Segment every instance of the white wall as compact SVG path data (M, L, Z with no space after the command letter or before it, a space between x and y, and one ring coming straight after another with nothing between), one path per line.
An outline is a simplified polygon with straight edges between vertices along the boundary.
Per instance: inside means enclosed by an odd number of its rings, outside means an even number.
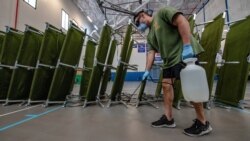
M213 19L218 15L226 10L225 4L225 0L210 0L205 6L205 17L206 21L209 21ZM200 23L204 22L204 19L203 10L202 8L198 14L197 13L196 23Z
M246 16L250 15L250 1L248 0L228 0L229 22L235 21L246 17ZM205 22L213 20L215 17L221 13L226 11L226 1L224 0L210 0L205 7ZM197 14L196 23L202 23L204 22L204 18L203 9L198 13ZM226 25L224 27L224 31L222 37L222 38L226 38L226 33L227 35L226 29L227 31L229 27ZM223 51L224 47L225 41L224 39L221 43L221 48ZM199 26L198 29L201 36L202 27L203 29L204 27L204 26ZM226 15L225 22L226 23L227 23L227 17Z
M45 27L45 22L48 22L58 28L61 28L61 10L63 9L69 14L69 18L74 20L78 23L79 27L83 26L87 28L89 33L93 30L93 26L81 12L77 7L72 1L73 0L37 0L37 8L35 9L26 3L22 0L19 0L19 8L18 12L17 29L24 31L25 27L25 23L26 24L30 25L42 31L44 31ZM16 0L0 0L0 30L6 31L4 26L9 26L14 27L15 18L16 4Z
M138 72L143 71L145 70L146 62L146 52L142 53L138 53L138 49L137 48L133 48L131 56L129 63L130 64L134 64L138 65ZM122 45L119 45L116 50L115 56L114 57L113 66L117 66L118 64L118 62L120 55L122 47ZM136 40L135 44L140 43L146 43L146 41L144 40ZM129 70L127 71L130 72L135 72L137 71ZM114 72L115 72L115 70L111 70Z
M13 28L14 24L15 10L15 2L16 4L15 0L0 0L0 30L5 31L5 26L12 26Z
M240 19L241 19L249 15L250 15L250 1L248 0L228 0L229 19L230 21L234 21ZM210 0L204 9L205 9L205 17L206 21L209 21L215 18L215 17L221 13L226 11L226 7L225 0ZM203 11L202 9L199 13L197 13L196 23L200 23L204 22L204 18ZM204 27L205 26L201 26L200 28L199 26L199 30ZM224 22L227 22L227 18L226 21ZM226 30L226 27L225 28Z
M248 0L228 0L230 13L229 12L230 18L231 19L229 20L234 21L238 19L243 18L249 15L250 15L250 1Z
M145 51L143 54L142 52L138 53L138 49L137 48L133 48L133 50L131 55L130 62L128 63L132 64L136 64L138 65L138 69L139 73L140 71L144 71L146 66L146 49L145 47ZM142 41L138 41L141 43L145 43L145 40L144 42ZM130 72L133 70L128 70L128 72Z
M63 8L68 14L70 19L74 19L77 23L79 27L82 27L87 28L87 33L90 34L94 28L93 26L87 19L79 9L73 2L72 0L37 0L37 8L35 9L26 3L22 0L19 0L19 6L17 24L17 29L24 31L25 29L25 24L27 24L36 28L42 31L46 30L45 29L45 22L47 22L57 27L58 28L62 28L61 25L62 17L61 13ZM16 5L17 0L0 0L0 30L5 31L5 26L9 26L14 27L15 23ZM86 48L84 46L83 48L81 58L79 64L80 67L82 67L83 61L84 52Z

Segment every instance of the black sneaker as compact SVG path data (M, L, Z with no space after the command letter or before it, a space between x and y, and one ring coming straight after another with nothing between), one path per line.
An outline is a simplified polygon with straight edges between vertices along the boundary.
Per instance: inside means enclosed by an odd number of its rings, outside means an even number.
M160 119L154 122L152 122L151 126L154 127L163 127L172 128L176 127L176 125L174 121L174 119L173 119L169 121L165 115L163 115Z
M202 123L197 119L195 119L194 122L194 124L189 128L184 129L184 134L191 136L200 136L210 133L212 131L212 127L211 127L209 122L207 120L205 125Z

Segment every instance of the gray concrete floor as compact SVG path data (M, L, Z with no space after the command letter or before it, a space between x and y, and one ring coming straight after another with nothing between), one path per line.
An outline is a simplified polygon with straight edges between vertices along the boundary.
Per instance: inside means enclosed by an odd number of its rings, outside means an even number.
M165 141L178 141L182 140L189 141L236 141L234 140L246 141L250 140L250 110L248 109L241 110L233 108L229 109L214 107L210 110L205 111L207 118L211 123L213 130L211 134L201 137L189 137L183 134L183 129L190 126L195 117L193 108L183 106L181 110L174 109L174 116L177 126L175 129L159 128L152 128L150 125L151 122L157 120L163 113L163 102L158 102L157 104L161 109L155 109L149 106L143 106L136 108L130 105L128 109L121 105L114 106L110 108L102 108L98 106L90 106L84 109L80 107L65 108L61 108L61 106L53 106L46 109L39 105L35 105L31 107L20 107L17 105L13 105L5 107L0 106L0 141L12 141L16 140L31 141L100 141L131 141L150 141L154 140ZM138 82L129 82L124 84L124 92L132 93L139 84ZM146 93L154 93L156 85L152 83L149 83L146 88ZM250 98L250 85L248 85L245 97ZM112 85L110 82L107 92L111 90ZM74 90L76 92L80 89L77 85Z

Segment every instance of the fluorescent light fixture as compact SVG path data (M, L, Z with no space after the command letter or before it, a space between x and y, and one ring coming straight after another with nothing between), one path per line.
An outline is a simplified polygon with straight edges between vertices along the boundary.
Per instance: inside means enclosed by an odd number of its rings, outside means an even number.
M93 22L91 18L88 16L87 15L88 20L92 23Z
M98 28L95 24L94 27L97 31L98 29Z
M83 12L83 9L80 7L79 7L82 12Z

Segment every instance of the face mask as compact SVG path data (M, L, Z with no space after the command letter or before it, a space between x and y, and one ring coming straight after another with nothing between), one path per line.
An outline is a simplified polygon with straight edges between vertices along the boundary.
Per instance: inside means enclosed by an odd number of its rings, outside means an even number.
M145 23L140 23L139 27L138 25L138 30L142 32L145 32L148 27Z

